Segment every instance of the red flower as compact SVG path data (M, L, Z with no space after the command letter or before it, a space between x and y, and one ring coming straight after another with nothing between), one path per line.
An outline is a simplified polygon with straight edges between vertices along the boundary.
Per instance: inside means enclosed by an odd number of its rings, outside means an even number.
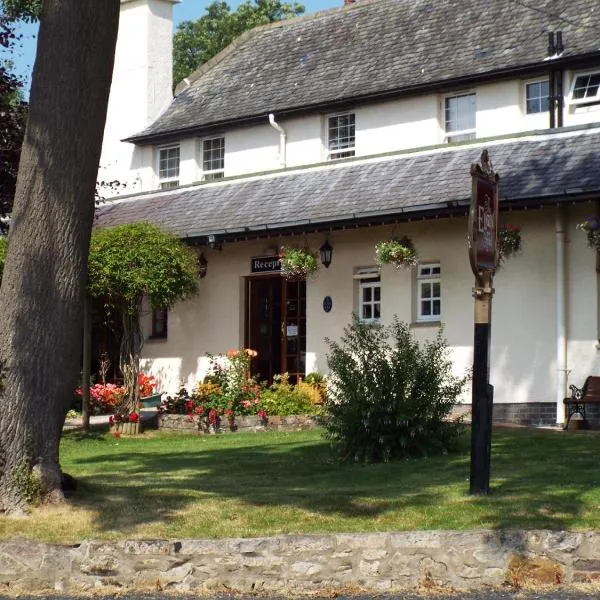
M139 421L139 414L135 412L132 412L129 416L129 422L135 423Z
M115 421L114 417L112 416L114 415L110 415L109 420L109 425L114 425Z
M216 410L214 409L210 409L208 416L209 423L214 425L217 424L218 420L218 414Z

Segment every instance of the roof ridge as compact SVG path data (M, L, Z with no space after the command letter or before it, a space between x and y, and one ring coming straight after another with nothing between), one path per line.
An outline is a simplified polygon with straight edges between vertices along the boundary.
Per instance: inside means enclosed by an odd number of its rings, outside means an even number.
M348 12L359 9L367 5L383 2L386 0L354 0L350 3L337 7L322 10L312 13L299 15L294 17L256 26L237 37L221 51L207 61L176 85L174 92L174 96L189 88L204 74L216 66L249 38L257 34L270 29L282 28L303 21L309 21L314 20L342 12Z

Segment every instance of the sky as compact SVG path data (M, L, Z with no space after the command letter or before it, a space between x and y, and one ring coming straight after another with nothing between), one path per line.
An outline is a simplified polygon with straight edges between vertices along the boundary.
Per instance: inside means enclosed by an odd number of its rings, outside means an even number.
M25 81L24 90L28 95L35 56L37 37L37 24L20 24L17 29L17 33L22 35L22 44L15 49L10 58L14 62L16 74ZM185 20L195 20L201 17L212 0L184 0L175 6L173 11L174 26ZM297 2L304 5L306 14L344 5L342 0L309 0ZM239 1L235 0L229 3L233 10L239 5Z

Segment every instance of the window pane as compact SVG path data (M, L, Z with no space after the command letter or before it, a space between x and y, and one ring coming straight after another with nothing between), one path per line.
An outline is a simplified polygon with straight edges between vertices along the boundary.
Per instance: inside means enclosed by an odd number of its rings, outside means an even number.
M355 147L355 114L348 114L329 117L328 122L328 147L330 151L334 153L333 158L341 158L354 155L354 151L339 153L334 151L342 150Z
M440 296L440 283L434 283L433 286L433 297L435 297L439 298Z
M597 95L600 84L600 72L587 75L581 75L576 78L573 94L573 99L579 99L593 97Z
M375 287L374 290L374 300L376 301L380 301L381 299L381 288L379 287Z
M445 99L445 112L446 132L460 131L464 130L475 129L475 94L468 94L468 95L449 97Z
M367 305L363 305L363 319L371 319L372 317L372 308L370 304L365 304Z
M440 268L438 265L437 267L433 267L431 272L433 273L431 274L435 274L439 275L440 273Z
M441 305L440 300L434 300L433 303L433 313L431 314L438 316L442 313L440 311Z
M381 304L377 303L373 305L373 312L375 320L380 318L380 305Z
M422 283L421 286L421 294L422 298L430 298L431 296L431 284L429 283Z
M179 147L173 147L171 148L164 148L159 150L159 179L176 178L179 176Z
M549 81L542 81L529 84L526 87L526 108L527 114L533 114L547 111L548 107Z
M370 287L366 287L364 288L363 289L363 302L371 302L372 298L372 290Z
M430 302L428 301L422 301L421 304L421 313L423 316L427 316L431 315L431 309Z

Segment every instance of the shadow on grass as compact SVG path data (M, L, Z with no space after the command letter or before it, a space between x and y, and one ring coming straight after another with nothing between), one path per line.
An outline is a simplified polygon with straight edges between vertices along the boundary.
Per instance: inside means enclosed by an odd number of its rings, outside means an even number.
M460 454L371 465L332 463L328 443L315 436L277 438L271 444L250 434L238 434L236 444L199 437L165 441L155 440L123 441L120 449L103 452L103 444L114 446L110 438L96 437L97 451L73 459L69 468L82 484L74 503L97 511L97 526L102 530L114 530L120 518L131 526L157 521L168 523L178 518L177 513L204 499L236 500L261 508L297 508L318 516L333 516L348 520L373 519L395 512L427 513L426 527L417 522L417 528L558 528L598 527L593 509L600 503L599 477L597 465L600 437L549 432L494 431L492 467L492 495L484 497L468 497L468 438Z

